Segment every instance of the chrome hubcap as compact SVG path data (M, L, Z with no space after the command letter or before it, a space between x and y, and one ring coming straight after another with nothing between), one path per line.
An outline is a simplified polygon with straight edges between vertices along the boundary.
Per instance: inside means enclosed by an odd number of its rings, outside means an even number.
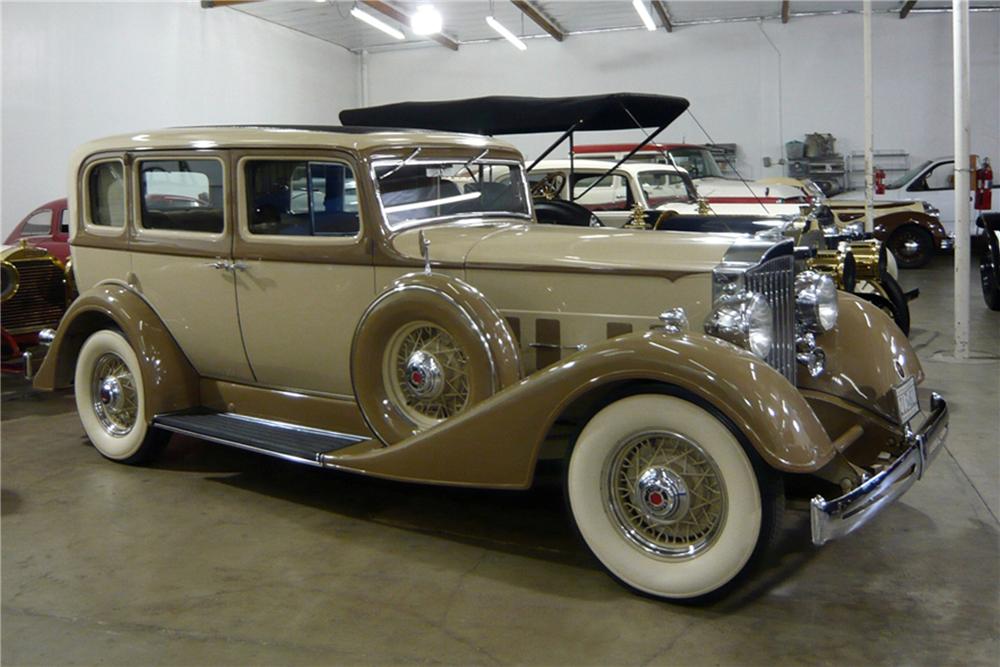
M125 362L114 353L107 353L100 357L95 365L91 384L94 413L103 429L111 435L122 436L130 432L135 425L138 413L138 396L134 377Z
M633 436L623 441L609 457L604 469L602 484L608 516L623 537L643 552L658 558L669 559L692 558L712 545L717 537L725 520L727 510L725 485L714 460L695 442L679 434L666 431L654 431Z
M412 354L406 364L405 371L406 383L415 395L423 399L429 399L438 398L444 389L445 383L442 369L440 364L434 356L422 350L418 350Z
M686 485L681 477L672 471L662 466L655 466L647 469L640 475L633 494L633 503L642 511L644 520L656 525L667 525L684 517L689 510L690 500Z
M902 245L902 249L905 254L909 256L915 255L919 252L920 246L918 242L911 239L906 241Z

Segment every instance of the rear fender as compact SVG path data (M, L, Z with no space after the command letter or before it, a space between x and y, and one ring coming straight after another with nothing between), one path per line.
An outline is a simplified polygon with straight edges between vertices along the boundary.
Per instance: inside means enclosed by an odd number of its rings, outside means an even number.
M570 407L593 396L612 393L627 384L678 389L711 406L731 421L768 464L783 471L811 473L826 464L836 454L828 435L805 399L783 376L755 356L720 340L692 332L677 334L655 331L618 337L572 355L516 383L457 416L390 447L369 450L362 453L326 456L325 463L333 467L356 470L382 477L456 485L525 488L530 485L541 446L553 425Z
M115 328L121 331L139 358L145 393L146 415L153 415L196 407L200 401L198 375L158 316L144 299L129 287L120 283L107 282L96 285L82 294L73 302L60 322L55 338L34 380L35 389L50 390L67 387L73 383L76 361L84 341L93 333L102 329Z

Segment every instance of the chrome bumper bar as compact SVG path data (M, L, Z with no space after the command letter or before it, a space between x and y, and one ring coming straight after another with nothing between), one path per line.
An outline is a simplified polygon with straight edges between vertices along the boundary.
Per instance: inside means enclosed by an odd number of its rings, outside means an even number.
M939 250L949 250L953 249L955 241L954 240L954 235L949 234L946 238L942 239L939 244Z
M943 447L948 431L948 409L945 400L938 394L932 393L930 403L930 414L916 433L907 430L906 441L908 445L903 454L887 468L869 479L847 494L831 500L826 500L821 496L814 497L811 502L811 518L812 540L815 545L822 545L828 541L847 534L858 528L907 491L912 484L919 479Z

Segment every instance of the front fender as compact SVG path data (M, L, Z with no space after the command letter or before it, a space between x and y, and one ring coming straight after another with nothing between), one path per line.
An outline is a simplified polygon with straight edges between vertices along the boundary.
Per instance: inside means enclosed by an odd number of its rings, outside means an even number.
M358 454L326 457L325 462L333 467L358 470L384 477L462 485L525 489L531 482L540 448L554 423L571 405L592 392L600 393L630 383L656 383L683 391L714 407L735 425L766 462L778 469L794 472L813 472L833 458L835 451L827 433L802 395L780 374L758 358L723 341L695 332L676 334L654 331L615 338L570 356L527 377L455 417L392 446Z
M922 367L910 342L889 316L873 304L850 294L839 292L839 313L837 325L833 330L818 337L816 342L826 353L826 368L820 376L812 379L803 366L799 366L797 382L799 387L832 395L897 423L895 399L890 390L906 377L914 377L918 385L924 378Z
M129 342L139 359L145 392L146 414L153 415L196 407L200 401L198 375L158 316L142 297L126 285L108 282L96 285L79 296L71 305L61 320L54 340L34 380L35 389L50 390L70 386L73 381L77 357L84 342L95 331L108 328L118 328Z

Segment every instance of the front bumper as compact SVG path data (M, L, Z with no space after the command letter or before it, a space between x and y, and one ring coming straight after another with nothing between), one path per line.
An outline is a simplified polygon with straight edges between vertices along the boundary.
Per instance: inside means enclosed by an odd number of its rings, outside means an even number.
M923 473L943 447L948 431L948 410L945 399L933 392L930 402L930 413L918 431L914 433L907 428L906 437L907 447L902 455L887 468L867 480L855 489L844 495L827 501L821 496L814 497L811 502L812 543L818 545L847 534L858 528L907 491L912 484L922 477Z

